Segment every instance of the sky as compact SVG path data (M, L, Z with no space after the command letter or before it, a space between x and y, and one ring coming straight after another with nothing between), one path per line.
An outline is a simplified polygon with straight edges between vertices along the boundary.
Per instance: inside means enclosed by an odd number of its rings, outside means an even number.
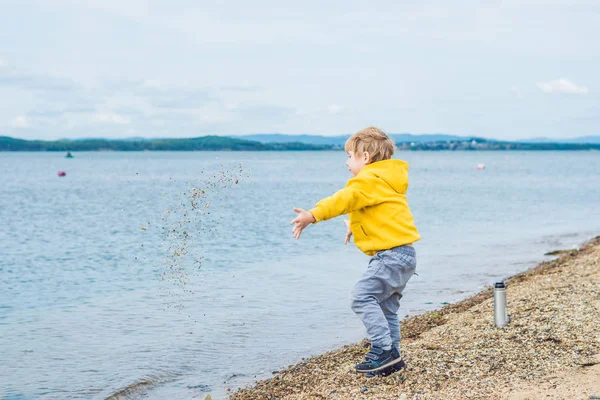
M509 140L535 137L564 138L600 134L600 0L487 0L303 1L83 0L0 0L0 135L31 139L85 138L178 137L264 133L343 135L374 124L389 133L442 133Z

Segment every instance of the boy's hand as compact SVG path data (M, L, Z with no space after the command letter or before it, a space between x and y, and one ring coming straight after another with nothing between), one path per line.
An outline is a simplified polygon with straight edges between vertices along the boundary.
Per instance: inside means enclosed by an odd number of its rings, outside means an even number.
M344 222L347 228L347 231L344 244L346 244L349 242L352 235L352 232L350 228L350 221L348 220L344 220Z
M293 220L289 223L295 225L293 229L293 236L295 239L299 239L301 234L302 230L311 223L317 222L316 220L310 212L300 208L294 208L294 211L299 215Z

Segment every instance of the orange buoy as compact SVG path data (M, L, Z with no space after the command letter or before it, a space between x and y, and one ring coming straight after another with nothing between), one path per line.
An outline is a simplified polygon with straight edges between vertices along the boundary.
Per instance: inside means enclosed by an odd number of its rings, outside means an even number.
M66 176L66 172L62 171L59 171L58 174L59 177L63 177Z

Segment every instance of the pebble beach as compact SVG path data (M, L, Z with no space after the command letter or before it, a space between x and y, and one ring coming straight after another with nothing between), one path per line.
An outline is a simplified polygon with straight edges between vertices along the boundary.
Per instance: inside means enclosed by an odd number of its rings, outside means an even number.
M403 357L407 364L407 369L386 377L367 378L354 372L353 366L362 360L369 348L367 340L308 359L275 373L273 378L256 382L253 386L240 389L229 397L233 400L264 399L402 399L410 400L441 399L563 399L567 400L600 398L600 236L576 249L560 252L555 260L541 263L529 270L506 279L510 324L502 329L494 326L493 303L493 288L489 288L464 300L401 322Z

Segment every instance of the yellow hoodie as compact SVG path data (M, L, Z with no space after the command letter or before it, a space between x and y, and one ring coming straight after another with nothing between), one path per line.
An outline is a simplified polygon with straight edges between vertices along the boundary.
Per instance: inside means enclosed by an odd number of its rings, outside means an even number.
M355 245L366 254L372 256L377 252L398 246L413 243L421 238L415 226L413 216L409 208L406 196L408 185L408 163L400 160L383 160L364 166L357 175L349 180L345 188L318 202L311 212L317 222L330 219L345 214L349 214L351 230L353 234Z

